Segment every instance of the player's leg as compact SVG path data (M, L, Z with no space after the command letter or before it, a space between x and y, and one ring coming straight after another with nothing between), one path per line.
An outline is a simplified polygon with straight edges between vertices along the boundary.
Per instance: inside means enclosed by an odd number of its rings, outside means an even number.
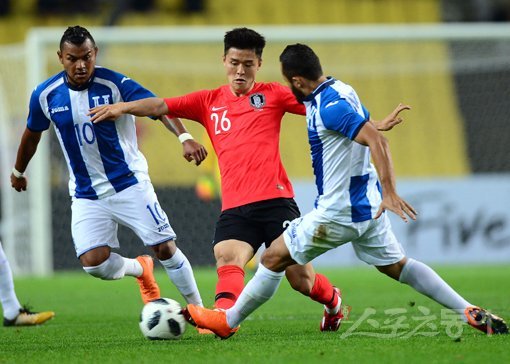
M451 288L436 272L427 265L414 259L404 257L398 262L390 265L376 266L378 270L392 278L412 287L417 291L427 296L446 307L454 310L462 314L466 308L472 305Z
M411 258L405 258L400 261L392 265L375 267L381 272L402 283L410 285L414 289L444 306L459 313L462 320L468 323L472 326L488 334L504 334L508 333L508 328L504 320L479 307L473 305L467 301L440 277L434 270L424 263Z
M215 227L215 233L213 242L214 246L213 249L216 262L218 279L215 292L215 307L221 309L228 309L235 303L244 286L244 281L245 273L244 268L254 255L263 242L260 236L260 228L255 224L251 218L251 212L255 204L250 204L244 206L230 209L223 211L218 220Z
M15 293L12 272L8 261L3 250L1 243L0 244L0 301L2 306L4 318L10 320L14 319L18 315L20 310L22 307Z
M193 273L190 262L180 249L175 244L176 235L172 228L167 215L160 205L153 187L149 181L143 181L113 196L112 213L117 221L133 230L146 246L150 246L161 263L170 279L187 302L201 305L202 301ZM138 283L147 284L149 288L156 286L151 267L150 266L150 276L141 275L143 279ZM142 261L152 262L151 258L142 256L137 258Z
M304 265L308 263L313 259L328 250L347 242L340 240L339 236L346 236L348 240L352 240L349 234L358 231L340 231L338 237L336 232L333 233L333 240L322 240L318 244L314 238L318 226L322 225L321 218L313 212L292 221L288 229L267 248L262 255L260 263L256 273L243 290L233 307L224 312L219 312L189 305L186 316L190 322L200 327L210 329L222 338L227 338L233 334L240 323L251 313L272 297L276 291L284 275L284 270L289 266L297 263Z
M333 286L326 276L315 272L310 262L304 265L293 265L286 268L285 275L292 288L315 301L320 303L325 306L324 315L321 325L321 330L337 330L339 326L340 307L341 301L338 289ZM297 205L293 199L275 199L272 204L266 207L267 211L262 210L259 214L259 218L264 228L266 240L272 241L281 234L290 223L290 222L299 217L300 213Z
M282 237L275 240L271 247L265 250L261 257L261 261L254 276L243 289L239 297L233 306L227 310L210 310L193 305L188 305L184 314L190 323L198 327L210 330L223 339L228 338L236 332L237 328L244 319L273 296L277 289L284 275L284 269L291 264L295 264L289 254Z
M160 262L164 268L168 276L173 283L187 302L199 305L202 305L202 301L193 272L192 267L188 259L176 245L174 240L170 240L163 243L152 246L152 248Z
M136 277L141 289L142 299L145 302L159 297L159 288L152 275L152 261L151 257L126 258L116 253L111 252L111 248L118 248L117 230L118 226L111 213L109 205L114 196L101 200L75 199L72 204L72 234L76 253L85 271L92 276L105 280L116 280L128 276Z
M444 306L459 313L462 320L468 323L472 326L488 334L508 334L508 328L503 319L479 307L473 305L467 301L440 277L434 270L424 263L411 258L405 258L400 261L392 265L375 267L381 272L397 280L414 288L414 289Z
M0 302L2 307L4 320L3 321L3 326L19 326L36 325L41 324L54 317L55 313L50 311L42 312L32 312L27 308L22 306L18 300L14 289L14 285L12 273L10 265L3 250L2 245L0 241Z
M473 305L466 300L453 289L432 269L427 265L419 261L405 257L403 249L393 234L388 218L384 215L380 220L374 220L372 229L366 233L361 242L353 242L356 252L361 259L370 264L373 264L381 272L392 278L412 287L417 291L439 303L443 306L458 312L460 316L465 322L469 322L469 317L466 313ZM501 319L493 315L495 320ZM484 314L487 318L491 319L490 316Z
M244 267L250 261L254 255L254 249L251 245L244 241L233 239L229 239L221 241L214 245L214 254L216 261L218 279L215 292L215 307L221 309L227 309L233 306L244 286L244 278L245 274Z
M327 277L319 273L315 272L311 263L303 265L294 264L286 268L285 273L286 277L292 288L315 301L324 305L324 312L320 327L320 331L337 331L343 317L341 310L341 305L342 301L341 297L340 290L332 285Z

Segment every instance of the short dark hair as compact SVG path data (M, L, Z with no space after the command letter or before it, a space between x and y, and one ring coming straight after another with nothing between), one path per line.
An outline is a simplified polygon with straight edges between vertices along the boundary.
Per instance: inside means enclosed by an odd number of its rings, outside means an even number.
M255 54L260 58L262 57L262 53L266 43L265 39L262 35L251 29L245 27L241 28L236 28L232 30L225 33L224 40L224 56L230 48L235 48L245 50L254 50Z
M67 28L62 37L60 41L60 50L62 50L64 42L68 42L75 45L80 45L84 43L88 38L92 42L95 47L96 45L94 39L88 30L80 26L76 25L77 26L71 26Z
M309 46L297 43L293 45L288 45L281 54L279 58L282 66L282 74L289 80L296 76L300 76L313 81L318 80L323 74L322 67L319 58Z

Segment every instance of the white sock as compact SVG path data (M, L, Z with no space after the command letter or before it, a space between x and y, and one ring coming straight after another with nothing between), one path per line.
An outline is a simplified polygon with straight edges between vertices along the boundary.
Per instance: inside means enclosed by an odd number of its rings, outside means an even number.
M178 247L176 252L170 259L164 260L159 260L165 269L170 279L179 291L187 303L203 306L201 297L194 277L191 265L187 258Z
M274 272L268 269L259 263L258 268L254 276L243 289L234 306L226 311L227 323L232 328L236 327L254 311L272 297L277 290L283 277L286 272Z
M402 270L399 280L402 283L408 284L416 290L446 307L459 313L464 321L466 320L464 313L464 309L472 305L451 288L437 273L424 263L409 258Z
M125 258L115 253L110 253L110 257L98 266L84 267L83 268L87 273L95 277L105 280L115 280L123 278L125 276L126 270Z
M3 315L6 319L11 320L17 317L19 313L19 311L22 307L19 302L15 293L12 272L8 261L3 250L1 243L0 244L0 300L3 310Z
M124 268L125 270L124 275L130 276L137 277L141 276L143 273L143 268L139 261L136 259L121 257L124 261Z

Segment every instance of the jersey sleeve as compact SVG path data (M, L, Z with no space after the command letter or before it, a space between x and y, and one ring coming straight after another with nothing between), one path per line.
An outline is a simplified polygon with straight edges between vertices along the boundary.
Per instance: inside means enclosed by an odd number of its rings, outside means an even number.
M370 113L362 103L361 107L362 105L363 114L364 112L365 118L366 120L370 120Z
M362 116L344 99L338 99L330 102L321 107L320 114L326 129L338 131L353 141L361 128L368 119L367 119Z
M155 97L155 94L150 91L142 86L137 82L127 77L121 75L122 79L120 80L119 89L121 93L122 99L127 102L134 101L142 99L151 97Z
M203 124L202 120L203 118L203 108L206 103L207 90L202 90L178 97L168 98L163 99L167 105L169 112L167 117L173 118L177 117L191 120L199 122Z
M45 114L41 106L41 103L39 98L40 96L36 89L32 92L29 105L29 114L27 120L27 128L32 131L36 132L40 132L48 129L50 125L50 121Z
M306 115L306 109L304 104L298 102L296 98L289 87L284 86L279 84L275 84L277 85L279 99L281 103L284 107L284 111L290 113L300 115Z

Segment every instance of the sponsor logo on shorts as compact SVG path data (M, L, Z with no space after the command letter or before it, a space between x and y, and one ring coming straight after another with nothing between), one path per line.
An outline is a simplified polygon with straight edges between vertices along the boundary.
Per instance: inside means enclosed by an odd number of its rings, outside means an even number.
M166 223L157 227L158 232L161 232L170 227L169 223Z

